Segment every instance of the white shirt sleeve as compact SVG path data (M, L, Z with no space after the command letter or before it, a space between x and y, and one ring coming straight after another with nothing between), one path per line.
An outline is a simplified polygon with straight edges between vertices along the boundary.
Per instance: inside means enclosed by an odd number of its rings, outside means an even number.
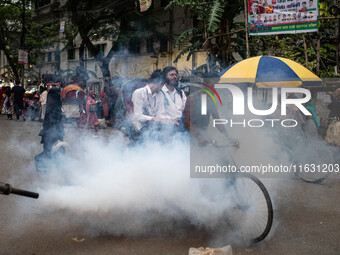
M143 112L143 105L144 107L143 100L143 96L140 90L139 91L135 91L132 96L133 108L134 112L133 114L133 118L138 121L147 121L152 119L153 117L146 115Z

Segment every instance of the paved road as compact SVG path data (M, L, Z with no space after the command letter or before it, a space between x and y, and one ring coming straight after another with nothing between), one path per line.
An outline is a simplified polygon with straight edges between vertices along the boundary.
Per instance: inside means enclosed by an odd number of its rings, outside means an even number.
M100 234L94 230L97 224L103 224L97 226L100 230L106 224L105 217L102 221L91 222L91 215L74 215L66 208L45 208L40 199L35 200L12 195L0 197L0 254L10 255L21 254L35 255L50 254L160 254L187 254L189 247L212 246L221 246L229 244L212 234L213 230L205 231L190 226L184 227L185 222L177 222L178 227L173 226L171 231L158 231L164 229L157 226L155 232L148 230L147 234L131 236L101 232ZM340 234L340 179L333 174L333 178L329 178L320 185L307 184L294 179L272 180L264 180L274 200L275 214L273 231L266 240L257 245L248 247L232 243L234 254L247 254L251 255L276 254L340 254L339 238ZM38 189L37 184L48 184L53 183L42 173L36 172L33 163L33 157L42 150L38 136L41 123L28 121L22 122L8 121L1 115L0 124L1 135L0 146L1 181L9 182L18 187L33 190ZM74 141L81 138L74 127L66 128L65 140ZM110 129L100 135L108 140L113 133ZM119 224L128 225L123 219ZM100 216L100 209L94 213ZM89 221L92 226L88 227Z

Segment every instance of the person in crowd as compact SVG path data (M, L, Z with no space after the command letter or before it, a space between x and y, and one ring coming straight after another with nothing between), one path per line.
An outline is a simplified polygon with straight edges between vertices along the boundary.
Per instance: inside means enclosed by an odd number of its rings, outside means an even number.
M108 89L107 93L108 99L107 98L108 108L108 113L107 120L112 121L114 120L114 107L118 97L118 93L114 86L111 79Z
M134 91L132 97L133 108L132 121L135 131L142 132L142 129L146 129L151 125L159 123L171 123L176 124L166 114L164 106L164 96L161 92L164 82L164 76L162 70L155 70L152 74L146 86L143 87Z
M51 157L51 152L53 145L59 141L63 141L64 133L64 129L62 121L62 113L60 95L60 90L56 87L52 87L49 91L47 97L46 106L46 110L44 118L42 130L40 131L39 136L41 136L41 142L43 145L43 155L46 159Z
M165 80L164 85L161 90L164 95L165 108L165 112L167 116L171 119L177 122L181 123L183 113L187 98L185 94L182 90L178 88L178 70L174 67L168 67L164 68L163 72L164 80Z
M24 114L24 98L26 90L21 86L19 81L16 81L15 85L12 89L11 93L13 94L13 105L16 115L16 120L19 121L19 112L21 109L21 112L23 120L24 121L26 120Z
M40 120L43 121L45 117L46 109L46 105L48 92L46 87L40 87L42 88L41 90L40 99L39 97L39 102L41 109L41 113Z
M320 123L313 100L309 100L308 102L304 104L305 108L313 115L311 116L307 116L303 115L305 120L305 121L302 127L304 132L305 133L307 138L317 138L318 136L318 131L320 127Z
M12 120L13 106L11 99L11 91L10 87L6 87L5 95L5 99L3 105L2 111L1 112L2 114L6 114L8 120Z
M86 106L87 120L85 128L87 130L92 126L94 127L95 133L94 137L98 137L98 126L99 124L97 116L96 109L95 93L93 90L89 90L86 102Z
M328 124L334 120L338 119L339 121L340 117L340 88L337 89L333 92L335 93L333 93L329 91L328 94L330 95L331 99L331 103L327 106L330 111L328 118Z
M214 119L220 119L220 118L215 105L213 104L212 100L207 100L207 114L203 115L201 113L201 104L202 106L201 96L204 90L198 90L198 92L191 93L188 97L185 107L184 112L184 124L188 131L189 130L192 136L196 138L199 146L205 146L211 142L207 139L209 136L207 132L211 117ZM219 81L219 74L209 73L203 75L203 83L213 86ZM238 140L231 138L223 125L215 125L221 134L222 134L227 138L229 142L237 147L239 143Z
M103 90L103 91L100 96L101 100L101 104L103 109L103 116L101 116L105 119L109 118L108 117L109 112L108 101L108 88L106 85Z

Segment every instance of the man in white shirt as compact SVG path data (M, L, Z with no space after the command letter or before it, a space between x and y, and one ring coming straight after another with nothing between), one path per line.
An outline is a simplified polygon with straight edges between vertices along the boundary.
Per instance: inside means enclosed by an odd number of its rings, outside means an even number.
M142 128L150 125L150 124L158 122L171 123L171 120L166 116L164 106L164 95L160 92L163 86L164 81L163 74L160 70L156 70L152 74L148 84L146 86L139 89L135 90L132 96L133 108L132 122L134 127L136 131L141 131Z
M171 119L175 121L180 122L182 118L183 113L187 98L186 97L185 93L178 88L178 70L174 67L169 66L169 67L164 68L163 73L165 81L162 91L164 95L165 111L167 116Z
M40 95L39 102L41 106L41 116L40 120L44 120L45 116L46 108L47 97L48 93L46 88L44 87L43 86L42 93Z

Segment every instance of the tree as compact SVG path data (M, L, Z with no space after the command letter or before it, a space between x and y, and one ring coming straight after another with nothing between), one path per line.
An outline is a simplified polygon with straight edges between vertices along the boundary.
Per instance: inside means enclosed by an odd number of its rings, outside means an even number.
M140 14L136 9L135 0L129 0L124 1L114 0L102 0L96 1L88 0L84 1L78 0L68 0L62 7L59 2L59 16L66 12L72 22L73 32L68 34L69 43L73 41L78 32L81 38L79 66L84 68L84 51L86 46L91 54L99 64L104 78L111 76L109 68L109 64L115 53L128 45L134 39L135 42L140 41L145 35L147 31L151 31L157 34L155 27L156 21L149 16ZM104 53L93 43L101 39L112 41L112 46L105 57Z
M305 66L315 73L322 77L330 77L335 76L334 67L337 63L336 56L336 41L337 43L336 32L337 27L336 24L339 21L335 19L320 19L320 17L334 17L329 11L333 4L333 0L320 1L319 7L320 11L318 32L307 33L272 35L254 36L250 36L249 40L250 44L250 56L266 55L270 55L288 58ZM317 58L317 41L320 40L320 62ZM244 39L240 38L239 45L245 45ZM304 49L304 43L306 47L306 53Z
M238 28L234 22L234 18L240 13L243 8L242 1L236 0L172 0L165 9L170 10L176 6L181 7L188 7L194 16L194 27L185 31L176 40L175 46L177 46L184 40L188 38L191 44L183 49L176 58L174 62L177 62L179 58L188 53L187 59L189 60L191 56L194 52L203 48L207 50L208 54L207 68L208 72L213 71L217 71L229 65L235 61L232 54L235 45L233 45L231 36L235 33L244 31L244 24L242 27L238 26Z
M19 70L23 71L23 66L18 64L18 49L22 49L23 45L27 51L28 49L29 57L29 63L33 65L41 53L40 49L45 47L51 42L43 38L51 37L56 34L55 30L55 26L43 26L32 21L32 11L29 7L30 0L17 1L5 0L0 0L0 48L4 53L7 59L10 72L7 76L12 79L20 80Z

